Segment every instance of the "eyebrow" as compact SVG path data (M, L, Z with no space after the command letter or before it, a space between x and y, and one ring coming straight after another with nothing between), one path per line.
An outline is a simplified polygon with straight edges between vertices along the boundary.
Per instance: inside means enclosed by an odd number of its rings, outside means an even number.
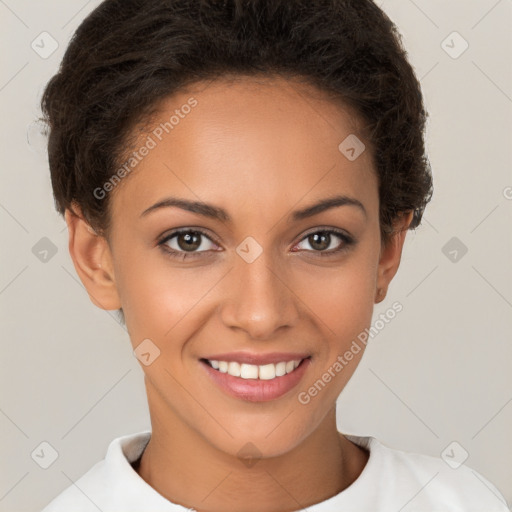
M142 212L141 217L148 215L150 213L163 208L176 207L194 213L216 220L227 222L232 222L230 215L222 208L200 201L193 201L185 199L173 197L167 197L151 206ZM320 201L303 209L294 211L288 218L292 221L299 221L313 216L330 209L342 206L353 206L357 208L367 217L367 213L363 204L358 199L343 195L338 195Z

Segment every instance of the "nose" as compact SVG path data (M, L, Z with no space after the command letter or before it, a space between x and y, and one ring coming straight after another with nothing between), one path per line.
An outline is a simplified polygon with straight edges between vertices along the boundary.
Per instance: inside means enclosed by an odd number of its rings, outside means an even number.
M284 269L277 268L263 252L254 262L248 263L240 258L236 263L234 268L229 277L229 288L226 293L221 309L221 317L223 322L228 328L245 331L248 337L255 340L263 340L272 338L276 331L295 326L299 318L299 300L293 291L292 284L287 282Z

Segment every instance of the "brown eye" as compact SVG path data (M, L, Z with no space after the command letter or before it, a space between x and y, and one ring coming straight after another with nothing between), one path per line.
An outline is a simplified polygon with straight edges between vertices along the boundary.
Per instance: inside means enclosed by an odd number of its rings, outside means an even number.
M318 232L308 236L308 240L312 248L319 251L323 251L328 249L331 241L331 235L326 232Z
M201 246L201 239L202 235L196 232L189 232L187 233L182 233L178 234L176 238L179 248L185 251L194 251Z
M188 229L172 232L161 240L158 245L162 246L167 252L184 256L188 253L194 255L197 253L209 252L211 250L215 250L216 246L208 236L202 232L197 230Z
M295 246L308 252L318 253L319 256L326 256L333 255L346 249L356 242L348 235L341 231L330 229L326 229L324 230L318 230L307 235ZM306 242L311 249L300 246Z

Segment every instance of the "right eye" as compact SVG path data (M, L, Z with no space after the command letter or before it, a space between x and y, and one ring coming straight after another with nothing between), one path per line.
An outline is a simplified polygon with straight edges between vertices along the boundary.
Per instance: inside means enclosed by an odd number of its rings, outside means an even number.
M192 257L201 257L201 253L207 252L212 249L211 246L218 247L214 243L202 230L187 228L173 231L157 243L168 255L175 258L184 259Z

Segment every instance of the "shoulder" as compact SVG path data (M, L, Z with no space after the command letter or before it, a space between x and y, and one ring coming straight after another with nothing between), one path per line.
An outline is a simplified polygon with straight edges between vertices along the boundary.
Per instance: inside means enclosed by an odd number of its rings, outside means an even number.
M142 479L131 467L131 462L137 459L144 449L150 437L150 430L119 437L110 442L105 458L95 464L82 476L66 488L40 512L99 512L110 512L122 510L125 512L145 510L149 506L156 512L176 511L175 506L159 494Z
M350 440L370 451L370 459L361 476L367 471L367 484L371 481L379 490L380 496L387 496L390 500L400 495L400 500L394 500L394 504L399 505L402 500L403 511L463 511L509 512L505 499L492 483L476 471L464 464L455 461L456 455L451 460L448 456L446 461L441 458L391 448L373 437L345 436Z
M76 512L97 512L100 506L97 497L99 488L102 482L108 482L106 475L105 461L103 459L90 468L84 475L67 487L44 508L40 512L62 512L66 510L72 510Z

